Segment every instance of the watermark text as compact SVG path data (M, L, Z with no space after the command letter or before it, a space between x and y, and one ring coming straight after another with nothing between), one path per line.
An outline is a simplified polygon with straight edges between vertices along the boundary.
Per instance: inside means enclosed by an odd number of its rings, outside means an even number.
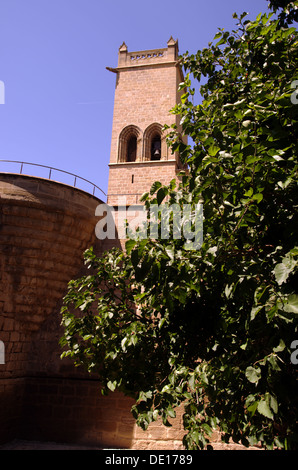
M201 248L203 241L203 208L202 204L152 204L148 209L143 205L136 204L128 205L125 197L119 197L116 205L110 206L106 204L101 204L96 207L95 215L100 217L99 221L96 225L95 231L98 239L113 239L117 238L120 240L131 239L140 240L149 239L176 240L183 239L185 249L197 250Z
M298 104L298 80L293 80L291 84L291 88L295 88L295 89L291 95L291 103L294 104Z
M5 104L5 87L4 82L0 80L0 104Z
M291 344L290 348L295 350L291 353L291 355L290 359L292 364L297 365L298 365L298 340L293 340Z
M3 341L0 340L0 365L3 364L5 364L5 346L3 342Z

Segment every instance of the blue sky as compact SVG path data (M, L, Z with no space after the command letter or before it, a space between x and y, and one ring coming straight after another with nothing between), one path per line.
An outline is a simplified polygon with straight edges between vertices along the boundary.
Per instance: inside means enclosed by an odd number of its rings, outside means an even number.
M5 104L0 104L0 159L19 160L51 166L74 173L93 182L107 192L115 81L115 75L106 70L106 66L113 67L117 65L119 46L125 41L130 51L165 47L170 36L179 41L179 53L194 52L207 46L219 28L235 29L235 22L232 18L233 12L249 11L249 18L254 19L259 12L268 12L268 2L264 0L190 0L152 1L121 0L106 1L98 0L0 0L0 80L5 86ZM37 168L26 167L26 173L47 177L48 173ZM16 171L19 166L0 163L0 171ZM66 175L53 174L53 178L68 183L72 183ZM82 189L89 189L83 184Z

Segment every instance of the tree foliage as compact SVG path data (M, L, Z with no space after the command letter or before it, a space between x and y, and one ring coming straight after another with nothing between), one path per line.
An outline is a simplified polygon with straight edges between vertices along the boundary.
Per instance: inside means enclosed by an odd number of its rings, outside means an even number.
M271 8L274 12L278 12L278 18L280 27L281 26L285 26L293 23L298 21L298 8L296 3L289 0L269 0L269 8Z
M114 249L98 259L91 248L85 255L90 274L70 283L62 311L64 331L62 342L66 354L100 377L105 392L118 389L136 399L132 411L138 425L144 429L159 416L167 427L178 405L184 404L185 447L189 449L205 449L213 431L218 428L226 442L230 439L248 446L261 443L263 447L289 449L298 447L298 399L297 366L291 362L291 344L298 336L297 325L298 303L297 280L298 251L297 242L297 189L298 105L293 81L297 79L298 39L295 27L284 27L270 15L260 14L255 21L248 21L245 14L235 16L238 28L230 32L219 30L210 46L193 55L186 53L181 59L186 72L181 102L171 112L180 115L184 133L192 138L193 145L184 144L175 128L169 129L169 146L178 152L190 170L182 176L180 186L153 184L151 192L143 196L144 204L178 204L203 202L204 212L204 239L200 250L188 250L183 239L128 240L126 253ZM194 105L191 75L198 81L204 76L207 82L201 86L202 104Z

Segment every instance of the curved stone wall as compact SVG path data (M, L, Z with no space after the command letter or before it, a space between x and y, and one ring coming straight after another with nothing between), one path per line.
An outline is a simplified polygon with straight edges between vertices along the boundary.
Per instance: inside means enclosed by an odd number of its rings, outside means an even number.
M34 337L47 318L57 310L58 305L66 291L68 281L77 276L82 268L83 251L96 242L95 227L99 217L95 217L95 209L101 201L85 192L67 185L35 177L12 174L0 174L0 339L4 349L4 361L0 365L0 421L1 425L0 440L6 440L16 432L22 412L21 407L25 381L28 370ZM37 352L41 346L36 345Z
M4 174L0 176L0 245L1 279L0 303L3 316L18 322L22 330L31 331L37 328L53 310L57 302L63 294L68 281L75 275L82 264L82 252L95 241L95 208L100 203L98 199L82 191L66 185L39 178L17 175Z

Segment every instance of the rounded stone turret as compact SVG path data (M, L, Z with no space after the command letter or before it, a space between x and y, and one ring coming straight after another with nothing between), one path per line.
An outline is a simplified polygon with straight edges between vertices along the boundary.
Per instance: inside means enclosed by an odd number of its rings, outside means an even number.
M1 372L6 371L6 376L23 375L25 369L26 353L29 349L30 333L37 330L49 315L56 309L66 290L68 282L78 274L83 264L83 252L96 241L95 226L98 220L95 216L95 209L101 201L95 197L83 191L64 184L40 178L14 174L0 174L0 339L5 346L5 366L1 366Z

